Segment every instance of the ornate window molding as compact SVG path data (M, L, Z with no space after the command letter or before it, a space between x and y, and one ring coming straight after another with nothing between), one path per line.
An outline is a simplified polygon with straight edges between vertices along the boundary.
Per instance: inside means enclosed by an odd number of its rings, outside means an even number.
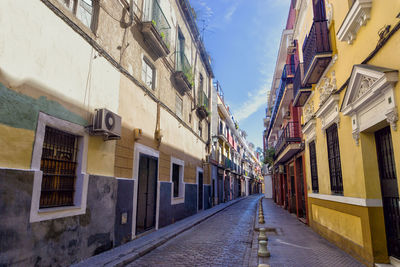
M355 0L351 8L347 14L337 34L338 39L341 41L347 41L350 45L356 38L357 32L359 31L360 27L366 25L367 21L370 17L370 15L372 4L372 0Z
M321 125L321 129L325 134L325 130L334 123L339 124L340 119L339 114L339 104L338 106L340 96L338 95L333 94L329 96L329 97L322 105L316 113L316 117L321 119L322 127Z
M304 106L303 111L304 116L303 114L304 123L307 124L308 121L313 118L314 114L314 101L310 101Z
M329 97L332 93L333 92L337 90L336 79L335 75L335 71L332 71L331 76L331 78L326 77L322 78L323 83L319 86L320 100L319 104L320 108L324 103Z
M315 140L316 136L316 130L315 132L316 126L316 122L315 118L312 118L303 126L302 131L303 135L305 135L305 142L308 143L314 140Z
M398 79L398 71L395 70L364 64L354 66L352 72L344 99L342 109L343 115L351 117L352 125L352 134L357 146L359 141L359 133L385 120L389 123L395 132L397 129L397 123L398 117L397 108L394 95L394 87Z

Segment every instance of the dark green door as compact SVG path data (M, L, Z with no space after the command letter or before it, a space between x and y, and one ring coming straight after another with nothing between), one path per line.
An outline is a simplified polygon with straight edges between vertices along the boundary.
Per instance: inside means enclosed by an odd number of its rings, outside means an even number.
M157 188L158 159L157 158L142 154L140 154L139 164L138 187L137 207L136 228L136 235L149 230L155 227L155 223Z

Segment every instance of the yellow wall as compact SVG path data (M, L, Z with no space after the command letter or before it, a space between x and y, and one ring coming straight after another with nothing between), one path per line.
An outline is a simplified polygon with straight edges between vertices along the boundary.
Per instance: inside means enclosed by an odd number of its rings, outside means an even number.
M342 245L369 262L382 262L387 261L387 251L382 207L373 208L350 205L332 201L325 201L309 198L311 225L319 224L318 231L329 238L336 239L329 232L333 232L343 239L337 238ZM370 20L359 29L356 38L352 44L338 40L333 33L337 33L349 9L349 5L343 5L343 0L327 0L333 7L333 22L331 28L331 37L334 44L334 50L337 50L337 60L326 73L325 77L332 78L332 72L335 72L337 90L341 87L351 75L353 65L359 64L376 48L379 38L378 31L386 25L395 25L400 21L396 17L400 9L400 1L373 1ZM340 120L338 129L344 196L365 199L381 199L381 194L374 133L375 129L361 133L358 146L352 136L351 118L340 113ZM327 152L326 136L321 129L321 119L316 118L315 137L318 172L319 194L331 195L328 157ZM400 34L398 31L368 64L400 70L400 39ZM392 138L396 169L400 171L400 131L392 131ZM321 78L320 83L316 85L308 102L314 104L314 113L319 109L320 94L319 90L324 83ZM312 194L308 145L305 145L305 162L308 186L308 192ZM299 41L299 47L303 47L304 31L307 35L310 28L298 27L300 31L296 34ZM394 90L396 104L400 106L400 83L398 82ZM340 92L339 109L341 106L346 90ZM310 24L312 16L304 19L303 25ZM309 5L304 13L309 14L313 6Z
M1 167L13 168L22 169L30 169L33 146L34 140L34 132L30 130L16 128L0 124L0 159Z

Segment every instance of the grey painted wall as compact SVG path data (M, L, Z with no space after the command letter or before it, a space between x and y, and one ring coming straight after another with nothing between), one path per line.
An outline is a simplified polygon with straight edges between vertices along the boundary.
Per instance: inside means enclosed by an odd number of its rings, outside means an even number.
M208 209L212 207L212 194L211 196L212 190L211 185L204 185L204 195L203 197L204 201L204 206L203 204L204 209Z
M10 170L0 170L0 266L63 266L75 263L90 256L111 248L114 244L114 227L118 185L116 179L111 177L89 176L89 182L86 214L82 215L31 223L29 221L34 173L30 171Z
M134 180L122 179L118 179L118 189L116 209L115 224L115 246L118 246L127 242L131 240L132 232L132 222L133 200L134 184ZM124 216L124 221L122 220Z
M193 184L185 184L185 202L180 204L171 205L171 190L172 182L160 182L160 201L159 226L160 228L171 224L177 221L192 215L197 212L197 185Z

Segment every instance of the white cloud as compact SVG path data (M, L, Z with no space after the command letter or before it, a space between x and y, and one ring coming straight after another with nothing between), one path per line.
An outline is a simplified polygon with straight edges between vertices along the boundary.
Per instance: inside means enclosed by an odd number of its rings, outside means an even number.
M254 93L253 93L248 97L246 101L236 108L234 114L235 119L239 121L239 122L244 120L246 119L262 107L265 107L267 102L267 93L269 89L270 85L270 81L272 79L269 79L269 80L264 82L260 89Z
M230 22L232 18L233 15L237 9L239 4L239 2L235 2L234 4L230 6L224 16L224 18L226 22Z
M199 0L198 3L203 9L202 11L201 9L201 14L200 14L204 20L209 21L214 14L213 10L207 5L205 1L201 0Z

